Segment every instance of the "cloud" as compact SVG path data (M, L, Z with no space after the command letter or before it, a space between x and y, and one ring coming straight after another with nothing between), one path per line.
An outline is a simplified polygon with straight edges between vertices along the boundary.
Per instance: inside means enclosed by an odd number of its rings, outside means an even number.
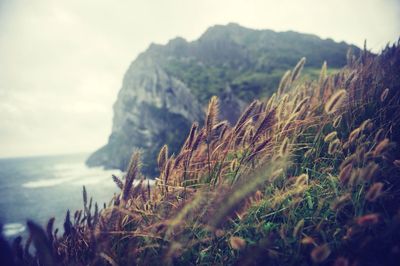
M191 0L149 1L83 1L79 0L59 1L44 0L32 1L4 1L0 3L0 157L43 154L65 153L94 150L105 143L111 130L112 116L112 105L116 99L124 73L133 59L152 42L164 43L178 35L190 40L198 38L210 25L236 22L245 26L260 29L267 28L279 31L290 30L317 34L324 38L330 37L337 41L344 41L361 45L366 38L374 51L378 51L388 42L394 42L399 36L400 8L397 0L381 1L368 0L364 1L310 1L269 1L259 0L241 1L235 0L219 1L211 0L197 1Z

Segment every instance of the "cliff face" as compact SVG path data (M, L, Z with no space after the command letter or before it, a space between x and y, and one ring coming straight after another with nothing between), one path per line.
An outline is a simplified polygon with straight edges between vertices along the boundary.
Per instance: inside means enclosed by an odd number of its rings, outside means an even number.
M346 63L346 51L350 46L344 43L338 44L328 40L322 40L315 36L290 32L278 33L271 31L259 31L243 28L236 24L230 24L226 26L216 26L209 29L196 41L188 42L181 38L176 38L164 46L153 44L133 62L124 76L123 83L114 107L113 129L107 144L92 154L87 161L88 166L104 166L108 168L118 168L124 170L134 149L142 149L143 171L150 176L156 173L155 159L161 146L166 143L172 152L177 151L184 140L193 121L203 122L205 102L213 95L218 95L220 99L221 119L234 123L247 101L254 96L268 95L279 80L280 75L288 68L293 66L302 56L312 55L308 65L319 67L325 59L333 59L331 66L340 67ZM322 50L321 54L315 53L315 47ZM292 38L298 42L294 44Z
M91 155L87 161L88 166L96 166L100 165L110 168L124 169L128 163L133 150L138 149L143 150L143 162L154 161L161 146L167 142L174 152L180 147L188 129L193 121L202 121L204 114L203 107L190 90L182 81L166 73L151 56L143 54L131 65L124 77L123 84L113 108L114 113L112 133L107 144ZM221 92L221 106L224 111L220 119L226 119L232 122L236 119L245 103L235 97L228 88ZM144 172L152 174L156 171L154 165L143 165Z
M202 115L202 110L201 106L184 83L172 76L167 75L163 69L149 56L141 55L129 68L124 77L123 84L113 108L114 113L112 133L107 144L91 155L87 162L88 165L103 165L107 167L124 169L134 148L142 149L146 151L144 161L149 155L153 155L163 142L171 136L170 143L175 146L179 146L180 135L185 134L182 130L190 126L190 121L195 121L201 119ZM171 137L176 135L176 139ZM145 164L145 169L148 168Z

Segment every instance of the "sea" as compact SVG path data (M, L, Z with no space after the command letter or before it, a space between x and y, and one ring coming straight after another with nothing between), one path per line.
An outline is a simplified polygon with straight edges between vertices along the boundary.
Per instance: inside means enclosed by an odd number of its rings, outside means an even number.
M97 202L102 207L104 203L108 205L113 195L119 191L112 179L112 174L121 177L123 173L118 169L106 170L100 167L88 168L84 163L89 154L76 154L72 155L48 156L35 157L0 159L0 222L3 226L3 235L10 241L20 235L27 237L26 221L30 220L44 227L51 217L55 217L55 227L61 231L67 210L71 210L72 214L83 207L82 192L83 186L85 186L89 197L93 197L93 202Z

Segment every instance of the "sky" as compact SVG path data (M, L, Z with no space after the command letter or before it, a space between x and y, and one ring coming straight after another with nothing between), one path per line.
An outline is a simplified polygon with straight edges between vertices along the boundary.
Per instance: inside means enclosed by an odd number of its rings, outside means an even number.
M369 48L378 53L388 42L394 43L400 36L400 1L396 0L292 0L241 0L148 0L142 1L108 0L67 0L63 1L43 0L0 0L0 157L10 157L57 154L93 151L106 143L112 127L112 107L121 86L123 76L132 61L153 42L163 44L178 36L191 40L197 39L209 26L234 22L250 28L283 31L291 30L318 35L323 38L331 38L336 41L344 41L361 46L366 38Z

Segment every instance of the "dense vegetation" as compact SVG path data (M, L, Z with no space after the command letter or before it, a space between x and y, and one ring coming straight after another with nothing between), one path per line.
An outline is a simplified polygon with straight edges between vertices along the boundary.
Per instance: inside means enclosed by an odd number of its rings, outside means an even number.
M325 60L334 68L340 68L346 64L346 52L350 49L353 54L359 54L360 48L344 43L337 43L332 40L323 40L314 35L298 33L290 31L286 32L276 32L269 30L255 30L246 28L233 23L224 26L220 25L209 28L197 41L187 42L181 38L176 38L165 46L154 45L149 49L149 53L156 58L158 63L171 75L180 79L190 88L198 99L204 104L214 95L218 95L226 86L230 86L237 97L248 102L256 98L270 96L279 83L281 76L303 56L307 58L307 65L305 70L310 73L318 69Z
M236 69L225 66L207 66L203 64L199 64L196 60L190 60L185 62L181 62L177 60L169 60L167 70L171 75L178 77L186 83L192 89L194 94L201 102L205 102L213 95L218 95L226 86L230 86L235 96L247 102L253 100L251 99L269 97L273 92L273 88L277 87L281 78L287 70L275 66L270 72L266 72L252 68L245 71L241 69ZM316 78L315 74L320 68L306 67L305 72L304 79ZM338 70L336 69L329 69L330 74Z
M17 238L11 248L2 248L2 261L16 264L49 265L57 263L67 265L150 265L167 264L182 265L308 265L312 264L335 265L395 265L400 259L400 152L398 145L400 141L400 46L386 47L379 57L364 51L357 60L349 60L349 64L337 74L328 76L325 63L321 70L319 78L313 82L300 82L300 77L304 61L300 61L293 70L283 76L276 92L266 100L255 100L245 110L235 125L229 126L225 121L218 121L218 98L212 97L209 103L204 128L194 123L179 153L171 156L166 145L161 150L157 159L160 173L154 186L149 186L140 174L140 154L134 153L124 178L112 177L122 193L114 196L109 206L100 209L89 200L85 188L83 192L84 209L66 217L63 235L53 230L54 219L50 220L45 230L28 221L31 236L25 247L21 247L21 239ZM27 252L31 243L36 247L36 254ZM14 255L4 257L5 251Z

